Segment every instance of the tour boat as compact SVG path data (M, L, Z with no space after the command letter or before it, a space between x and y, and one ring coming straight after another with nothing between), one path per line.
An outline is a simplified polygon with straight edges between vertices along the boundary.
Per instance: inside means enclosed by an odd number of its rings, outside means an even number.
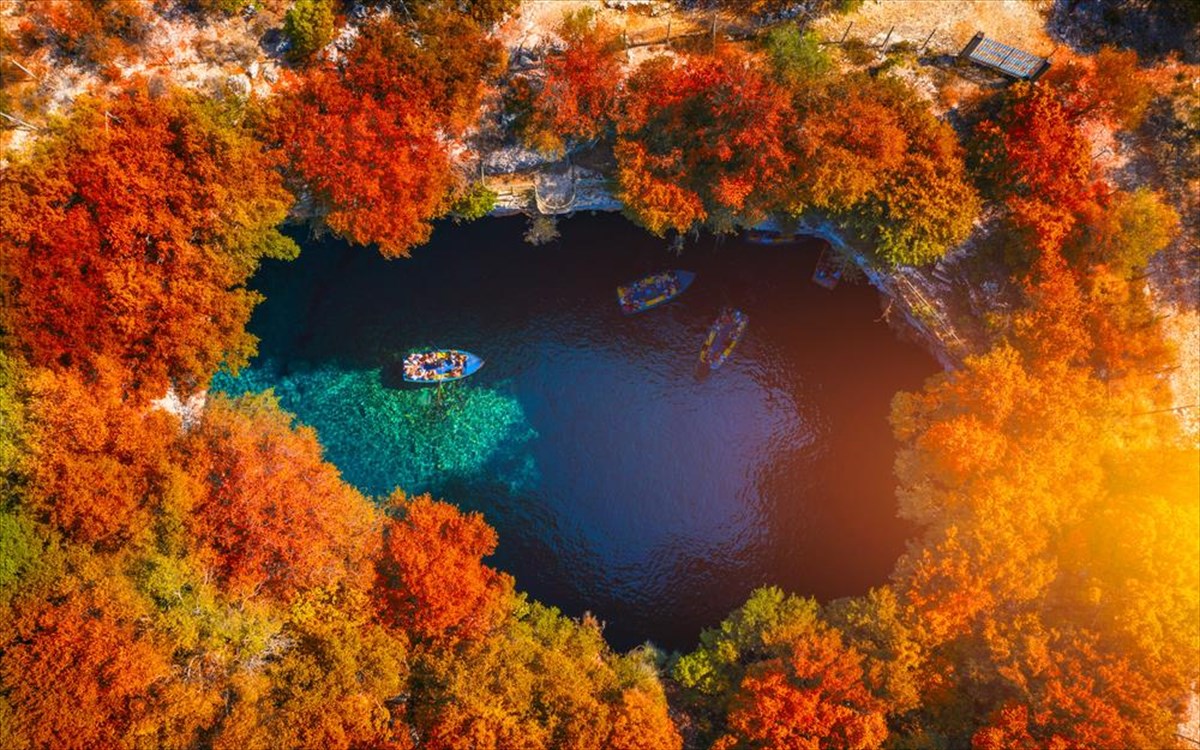
M691 272L680 270L668 270L639 280L617 288L618 300L623 313L629 315L653 308L671 300L683 292L692 282L695 275Z
M784 245L797 243L804 237L798 233L785 233L773 230L755 229L750 229L745 232L744 238L747 242L760 245Z
M842 267L828 247L822 250L812 276L813 282L826 289L833 290L841 279L843 271Z
M725 308L711 326L700 354L700 364L708 366L710 370L714 371L721 367L741 339L748 324L748 316L738 310Z
M468 352L457 350L432 350L411 353L403 360L403 378L405 382L428 384L455 381L471 375L482 367L484 360Z

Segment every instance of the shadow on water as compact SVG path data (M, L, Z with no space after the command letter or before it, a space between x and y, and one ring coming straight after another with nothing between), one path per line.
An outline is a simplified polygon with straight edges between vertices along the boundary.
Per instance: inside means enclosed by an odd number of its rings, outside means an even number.
M409 260L387 262L371 251L332 241L306 243L299 261L266 264L253 283L267 295L250 326L261 339L260 356L237 380L222 376L217 386L231 392L274 388L283 406L317 429L328 456L351 482L375 496L400 486L410 493L430 492L485 515L502 539L493 564L514 574L521 589L576 616L589 609L606 622L610 642L625 648L647 639L672 648L690 648L700 628L714 624L757 586L770 583L824 599L862 592L885 580L910 530L895 517L892 441L886 419L892 393L917 387L936 366L922 351L897 339L882 322L874 289L846 285L830 293L809 282L820 246L761 247L706 238L677 259L658 241L614 215L565 220L560 244L536 249L523 244L521 218L444 227ZM405 352L422 347L456 347L488 360L481 373L440 390L399 384L393 365ZM615 287L645 274L673 266L698 272L695 284L674 303L625 318L616 305ZM709 325L723 304L734 304L751 317L747 334L725 367L715 373L697 372L697 355Z

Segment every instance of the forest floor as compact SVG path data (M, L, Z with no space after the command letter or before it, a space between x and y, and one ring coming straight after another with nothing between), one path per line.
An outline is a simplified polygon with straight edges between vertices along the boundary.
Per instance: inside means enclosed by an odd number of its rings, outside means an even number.
M929 40L929 51L956 55L977 31L1040 55L1049 55L1056 45L1046 30L1046 19L1044 14L1052 3L1023 0L910 0L899 2L867 0L857 10L846 15L825 17L813 22L813 28L826 39L838 39L849 28L849 35L871 45L882 45L887 38L889 43L908 42L919 45Z

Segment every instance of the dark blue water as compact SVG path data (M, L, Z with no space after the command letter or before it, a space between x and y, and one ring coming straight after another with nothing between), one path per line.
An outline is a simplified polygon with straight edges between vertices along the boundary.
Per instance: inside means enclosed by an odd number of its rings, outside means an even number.
M922 350L898 340L880 318L877 294L867 285L844 285L830 293L809 281L821 244L766 247L702 237L676 258L657 240L614 215L562 221L560 242L539 249L523 244L520 218L439 227L432 242L407 260L385 261L372 251L333 241L306 241L299 261L267 263L253 282L267 297L250 326L261 339L260 356L238 381L222 380L228 390L274 388L284 406L317 429L328 454L349 481L378 496L399 485L410 493L429 492L485 515L502 539L493 564L514 574L519 587L575 616L589 610L606 623L606 636L619 648L650 640L667 647L690 649L700 628L715 624L757 586L769 583L823 599L856 594L885 581L910 529L896 518L888 405L896 390L916 388L937 366ZM488 360L480 374L440 391L397 386L393 364L412 347L468 349ZM692 288L670 305L626 319L617 308L615 287L641 275L673 266L698 272ZM723 370L701 380L693 367L708 326L723 304L736 305L751 317L746 337Z

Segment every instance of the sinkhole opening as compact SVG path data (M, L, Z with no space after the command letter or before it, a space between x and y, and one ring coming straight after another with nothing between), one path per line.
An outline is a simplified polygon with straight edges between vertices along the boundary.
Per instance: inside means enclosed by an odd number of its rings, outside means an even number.
M499 533L500 547L489 563L516 576L518 588L577 617L587 610L606 623L605 636L619 649L650 640L665 648L690 649L701 628L716 624L757 586L769 584L824 600L860 593L885 581L911 529L896 517L888 409L895 392L915 389L938 368L932 358L881 323L878 293L866 284L843 284L831 292L811 282L820 240L771 247L702 235L676 257L665 243L615 215L574 217L560 222L561 240L538 248L523 242L524 219L489 219L469 225L444 224L411 259L386 261L371 249L297 237L303 249L298 261L266 263L251 284L266 296L249 327L260 339L259 356L235 378L221 374L213 387L234 394L273 388L283 407L316 429L327 455L348 482L377 497L399 486L411 495L426 492L482 514ZM410 350L462 348L487 360L476 375L442 388L404 385L395 366ZM669 267L692 271L696 281L675 300L651 311L625 317L617 305L616 286ZM725 305L749 315L747 332L724 367L704 378L697 375L697 357L710 325Z

